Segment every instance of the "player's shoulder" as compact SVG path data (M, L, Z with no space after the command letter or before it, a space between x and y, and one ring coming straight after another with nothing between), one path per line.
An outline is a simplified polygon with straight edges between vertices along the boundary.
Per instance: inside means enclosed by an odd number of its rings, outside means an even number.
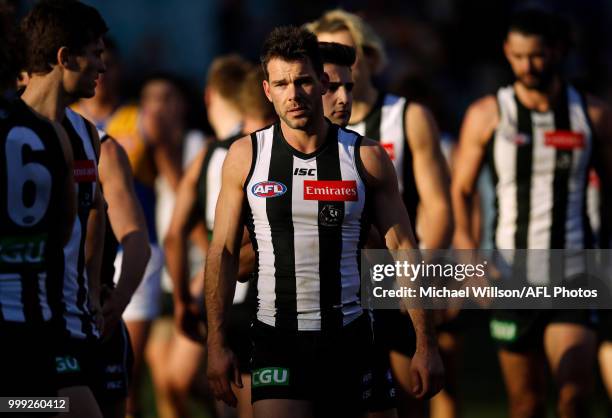
M228 153L226 158L237 158L250 156L252 154L253 142L252 136L256 133L251 134L245 135L237 139L230 145Z
M589 93L585 93L584 96L588 111L594 116L597 116L598 118L609 117L611 116L612 108L609 104L600 98L596 96Z
M116 139L106 133L104 139L101 143L101 152L103 157L111 159L115 161L119 161L128 162L128 166L129 165L127 153L123 147Z
M474 117L489 117L498 115L499 114L497 97L492 94L488 94L477 99L470 104L466 113Z

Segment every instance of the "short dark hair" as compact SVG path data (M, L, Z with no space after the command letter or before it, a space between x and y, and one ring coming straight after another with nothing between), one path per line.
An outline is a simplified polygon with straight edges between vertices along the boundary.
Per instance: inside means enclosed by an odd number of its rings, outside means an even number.
M323 64L321 60L317 38L313 33L305 29L293 26L286 26L276 28L270 33L264 42L260 58L266 79L270 78L269 77L267 65L272 58L279 58L288 61L295 61L309 59L317 75L323 74Z
M562 38L560 21L555 15L542 9L536 8L526 8L518 11L513 14L510 20L507 33L515 32L530 36L540 36L548 46L555 46Z
M323 63L329 63L347 67L351 67L355 63L356 57L356 52L355 48L345 45L333 42L319 42L319 49L321 57Z
M104 35L108 30L105 22L97 10L76 0L43 0L35 6L24 19L21 26L23 36L25 43L25 70L31 73L48 73L56 61L57 51L62 47L67 47L74 53L80 53L88 45Z

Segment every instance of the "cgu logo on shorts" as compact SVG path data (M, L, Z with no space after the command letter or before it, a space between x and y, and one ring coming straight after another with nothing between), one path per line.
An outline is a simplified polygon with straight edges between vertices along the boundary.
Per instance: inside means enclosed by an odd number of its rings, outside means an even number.
M72 356L68 355L63 357L56 357L56 370L58 374L76 372L81 371L78 360Z
M283 184L279 182L273 181L262 181L252 186L252 192L255 196L265 198L270 198L277 197L283 195L287 191L287 187Z
M252 387L269 386L289 386L289 369L285 368L277 367L271 367L254 370L252 374Z
M358 195L356 181L324 181L304 180L304 192L303 199L306 200L331 201L358 201Z

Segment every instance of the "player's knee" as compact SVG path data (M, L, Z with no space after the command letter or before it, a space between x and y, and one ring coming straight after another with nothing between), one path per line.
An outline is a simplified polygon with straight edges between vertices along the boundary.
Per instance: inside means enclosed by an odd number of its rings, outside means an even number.
M510 414L511 418L537 418L545 415L544 412L544 397L534 393L525 393L517 396L513 396L510 400Z
M587 385L575 384L564 384L559 390L557 406L558 412L560 417L574 417L583 416L580 411L584 411L587 406L587 402L590 392Z
M168 386L170 391L177 395L183 395L188 393L191 388L192 380L185 375L187 374L171 373L168 377Z

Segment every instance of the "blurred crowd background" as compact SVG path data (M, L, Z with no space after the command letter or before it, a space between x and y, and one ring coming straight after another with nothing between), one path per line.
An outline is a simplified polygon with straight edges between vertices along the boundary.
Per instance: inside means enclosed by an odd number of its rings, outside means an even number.
M171 71L189 81L195 99L193 106L202 106L200 100L208 65L218 55L234 52L252 60L257 60L263 38L273 27L288 24L301 24L315 19L328 9L340 7L363 16L383 38L390 59L387 68L378 81L381 87L427 104L434 112L442 131L456 136L463 113L472 100L512 80L509 68L503 56L501 46L508 18L516 8L536 5L555 11L567 19L571 27L569 40L571 48L565 74L579 86L605 99L612 99L612 18L612 2L607 0L360 0L339 2L315 0L284 1L266 0L90 0L86 2L99 9L110 28L109 36L116 41L122 61L123 99L137 98L140 80L153 70ZM24 15L36 1L32 0L9 0L17 17ZM205 113L196 109L192 123L206 129Z

